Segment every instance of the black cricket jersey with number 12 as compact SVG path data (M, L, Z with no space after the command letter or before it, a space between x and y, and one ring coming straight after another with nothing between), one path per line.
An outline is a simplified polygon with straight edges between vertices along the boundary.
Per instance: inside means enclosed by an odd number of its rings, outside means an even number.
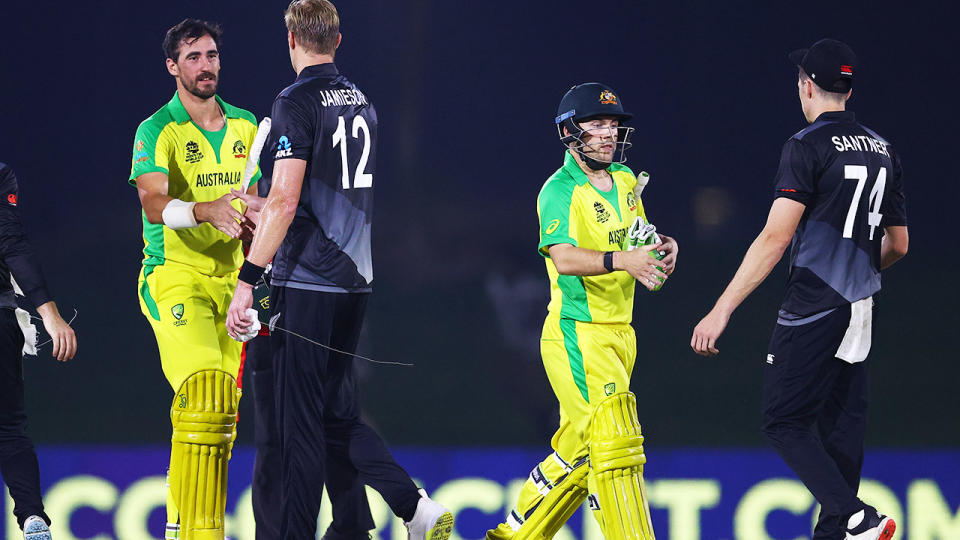
M786 197L805 204L806 209L796 231L791 248L789 282L780 313L781 320L799 322L872 295L880 289L880 253L883 227L907 225L900 160L888 142L875 132L856 122L853 111L825 112L812 124L796 134L784 145L775 186L775 197Z
M275 160L300 159L307 161L305 176L296 214L273 262L271 284L300 289L330 292L370 292L373 277L370 243L375 166L377 119L374 107L357 87L340 74L333 63L304 67L294 83L279 94L272 107L271 149Z

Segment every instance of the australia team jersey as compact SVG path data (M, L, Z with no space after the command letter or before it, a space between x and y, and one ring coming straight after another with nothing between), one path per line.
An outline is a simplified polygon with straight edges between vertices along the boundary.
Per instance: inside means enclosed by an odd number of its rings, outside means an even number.
M907 225L900 160L888 142L875 132L856 122L853 112L825 112L812 124L789 139L784 146L775 185L775 197L786 197L804 204L806 209L793 238L790 257L790 276L780 315L782 319L799 320L869 297L880 289L880 253L884 227Z
M306 169L296 214L274 259L270 281L272 285L327 292L370 292L373 273L370 244L377 133L377 116L374 107L357 87L340 74L333 63L304 67L294 83L279 94L272 107L271 149L275 160L298 159L306 161Z
M242 176L257 129L256 119L250 112L232 106L215 97L226 117L225 128L218 132L208 132L199 128L190 118L176 93L167 104L140 124L135 139L129 183L135 186L135 178L147 173L160 172L168 175L168 196L190 202L209 202L229 193L231 188L241 189ZM150 268L170 261L190 266L205 275L222 276L238 269L243 261L240 239L232 239L208 223L202 223L197 227L174 230L160 224L150 224L143 213L144 266ZM261 174L257 169L251 182L256 182ZM234 201L233 205L240 211L240 201Z
M608 169L613 179L613 188L608 192L601 192L592 185L571 154L567 152L564 165L547 180L538 196L538 212L540 224L539 252L545 257L551 289L548 311L565 319L598 323L630 323L632 318L635 279L626 272L620 271L594 276L580 276L560 275L548 252L549 246L563 243L598 251L619 251L625 248L628 230L638 216L646 218L642 203L632 192L637 182L631 170L626 166L614 164Z

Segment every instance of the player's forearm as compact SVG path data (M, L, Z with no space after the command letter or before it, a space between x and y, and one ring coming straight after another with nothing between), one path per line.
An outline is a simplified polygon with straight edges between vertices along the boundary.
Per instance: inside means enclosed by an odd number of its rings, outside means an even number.
M167 195L159 193L148 193L141 196L141 201L144 213L148 222L152 224L163 224L163 211L167 205L173 198Z
M790 242L769 234L765 231L758 236L747 251L741 264L732 280L716 303L715 308L728 316L757 288L770 273L782 256Z
M565 245L554 245L548 249L559 274L577 276L594 276L609 273L605 267L603 261L604 253L599 251L576 247L569 244ZM616 253L614 253L614 265L616 265Z
M246 259L255 265L263 267L273 258L284 238L296 212L298 201L280 196L269 198L260 214L260 221L248 254Z
M36 307L38 313L44 321L48 321L60 317L60 314L56 304L52 299Z

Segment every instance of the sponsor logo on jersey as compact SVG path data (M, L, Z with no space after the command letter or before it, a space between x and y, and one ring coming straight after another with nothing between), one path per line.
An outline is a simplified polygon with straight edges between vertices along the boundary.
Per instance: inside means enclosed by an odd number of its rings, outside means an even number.
M287 136L281 136L278 141L277 147L277 151L274 158L291 157L292 153L291 145Z
M593 206L596 212L596 221L599 223L606 223L610 218L610 214L603 204L599 202L595 202Z
M602 90L600 97L600 104L608 104L617 105L618 103L617 97L611 92L608 90Z
M550 222L545 230L545 233L549 235L556 231L560 224L560 220L559 219L555 219Z
M144 148L144 143L142 140L138 140L136 143L135 147L136 151L141 152Z
M235 158L246 158L246 148L241 140L236 140L233 146L233 152Z
M9 193L6 198L8 203L13 206L17 206L17 198L16 194L12 193Z
M196 142L191 140L187 142L185 147L186 153L185 160L189 163L196 163L202 160L204 156L202 152L200 151L199 146Z
M185 311L184 306L181 302L180 304L175 305L171 308L171 312L175 319L174 324L176 326L182 326L186 324L188 320L182 319Z
M636 211L637 207L637 199L636 195L633 191L629 191L626 196L627 205L630 211Z

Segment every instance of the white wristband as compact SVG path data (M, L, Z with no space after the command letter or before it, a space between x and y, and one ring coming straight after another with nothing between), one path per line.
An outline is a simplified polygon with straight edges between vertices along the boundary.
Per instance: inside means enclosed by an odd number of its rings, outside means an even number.
M188 202L177 199L172 199L165 207L162 213L163 224L172 229L177 229L197 227L198 223L194 215L193 210L197 202Z

